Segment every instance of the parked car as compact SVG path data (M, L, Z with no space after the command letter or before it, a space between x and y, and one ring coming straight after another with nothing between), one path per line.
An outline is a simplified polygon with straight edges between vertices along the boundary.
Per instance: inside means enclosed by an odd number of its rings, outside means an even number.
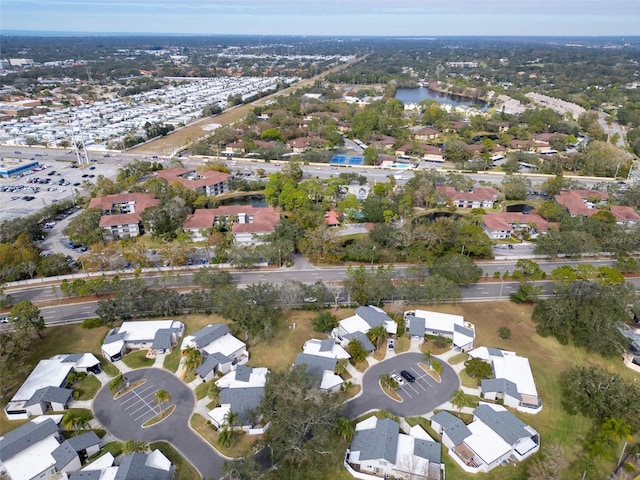
M415 382L416 379L415 378L411 373L405 370L402 370L400 373L401 376L409 382L411 383Z
M193 265L193 260L190 256L187 260L187 265Z
M394 373L393 372L390 376L392 380L394 380L401 386L405 385L405 383L404 379L399 376L398 374Z
M8 317L6 316L0 316L0 323L9 323Z

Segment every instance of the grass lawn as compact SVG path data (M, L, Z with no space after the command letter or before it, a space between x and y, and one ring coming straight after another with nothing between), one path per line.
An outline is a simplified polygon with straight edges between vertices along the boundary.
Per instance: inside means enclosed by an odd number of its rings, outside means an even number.
M258 435L245 435L239 432L235 439L234 444L230 447L223 447L218 444L219 431L216 431L209 425L204 417L198 414L193 414L190 420L191 427L195 430L218 451L227 456L235 458L242 456L250 452L255 441L262 437Z
M408 351L410 346L410 337L406 335L396 338L395 345L394 347L397 354L402 353Z
M87 375L84 379L79 382L74 386L74 390L77 390L81 392L77 400L90 400L94 398L97 392L102 386L101 382L93 375Z
M466 353L459 353L450 358L447 363L451 364L449 365L454 365L458 364L463 363L468 359L468 354Z
M200 476L193 466L182 457L182 455L175 450L168 442L156 442L150 444L151 450L160 450L171 462L174 466L176 470L172 478L176 480L191 480L200 478Z
M172 372L175 373L178 369L181 357L181 350L177 346L172 349L170 354L166 355L163 364L163 368Z
M198 385L197 385L194 391L197 400L201 400L207 396L207 392L209 385L209 383L202 383Z
M151 367L154 363L154 359L147 357L148 350L139 350L130 353L124 356L122 360L128 367L133 369Z
M94 354L100 361L101 368L107 375L111 377L115 377L120 374L119 369L109 361L107 360L101 355Z
M100 457L107 453L111 453L115 457L116 457L122 454L122 443L117 441L113 441L104 445L101 450L92 456L91 459L95 459Z

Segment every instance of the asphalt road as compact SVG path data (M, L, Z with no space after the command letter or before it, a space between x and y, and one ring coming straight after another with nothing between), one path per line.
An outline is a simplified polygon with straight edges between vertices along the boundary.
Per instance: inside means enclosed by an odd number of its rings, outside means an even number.
M401 354L370 367L366 372L363 378L363 386L361 395L347 402L345 406L345 415L350 418L356 418L371 410L383 409L401 417L419 416L428 413L451 398L452 393L459 389L460 384L457 374L447 363L441 362L443 369L441 376L441 383L438 383L418 366L418 362L423 361L423 354L414 352ZM387 396L380 387L379 380L381 374L400 373L401 370L407 370L414 375L416 381L411 383L407 382L396 391L404 401L399 402Z
M107 431L123 442L130 439L152 442L164 440L169 442L199 471L203 478L220 478L225 460L205 441L190 428L189 421L195 405L195 398L192 390L172 374L160 369L151 368L135 370L126 374L127 379L131 382L144 378L146 383L115 401L107 385L98 392L93 403L93 411L96 418L103 424ZM140 428L144 422L155 415L152 411L158 409L153 394L159 389L167 390L171 398L170 405L176 405L175 411L161 423L147 428Z

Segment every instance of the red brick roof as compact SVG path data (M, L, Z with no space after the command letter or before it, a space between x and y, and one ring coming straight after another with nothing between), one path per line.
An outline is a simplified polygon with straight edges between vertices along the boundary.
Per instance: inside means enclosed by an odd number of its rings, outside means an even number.
M126 214L104 215L100 217L99 226L103 228L108 227L123 225L127 225L136 224L141 222L141 217L139 213L129 213L131 214Z
M160 201L156 199L153 194L143 193L123 193L119 194L116 194L92 198L89 204L89 208L97 208L104 211L108 210L112 210L114 205L124 203L135 202L135 211L140 213L146 208L159 205Z
M483 215L483 222L489 230L496 231L512 231L513 229L512 225L517 224L534 224L537 230L543 232L548 231L551 224L548 222L537 213L533 212L526 214L519 212L496 212Z
M233 233L268 233L273 232L280 219L280 215L271 207L261 207L241 206L223 206L213 209L196 209L194 213L188 216L183 224L183 229L197 229L208 228L212 226L216 217L225 217L242 214L253 215L253 223L234 223L232 230Z
M592 208L588 208L585 203L590 198L597 198L603 200L607 200L609 196L605 193L593 190L561 190L555 197L555 201L560 205L566 207L571 215L590 216L596 213L599 210Z
M446 186L437 186L436 191L444 194L453 201L495 201L498 197L499 193L496 189L488 187L479 187L470 192L459 192L454 187Z
M178 167L170 169L157 172L157 177L166 179L171 184L177 181L186 187L194 189L206 187L218 184L226 181L232 176L229 174L216 171L206 171L196 175L201 178L194 180L190 180L182 176L184 175L192 173L196 174L195 170L187 168Z
M330 226L336 226L340 224L340 222L338 218L338 214L335 210L330 210L325 213L324 223Z
M610 209L611 212L615 217L618 222L640 222L640 216L633 207L627 206L611 206Z

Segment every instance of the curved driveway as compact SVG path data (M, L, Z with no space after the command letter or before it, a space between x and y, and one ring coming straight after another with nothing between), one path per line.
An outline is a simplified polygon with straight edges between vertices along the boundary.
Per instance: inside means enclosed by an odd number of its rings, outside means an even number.
M122 441L133 439L147 442L168 441L197 469L204 478L220 478L225 460L206 442L189 427L189 419L193 412L195 404L195 398L191 389L170 372L155 368L133 370L125 375L130 382L145 378L147 382L115 401L107 385L103 387L96 396L93 405L94 414L110 434ZM175 411L161 423L147 428L141 428L142 423L156 414L158 408L153 396L158 389L165 389L171 397L171 404L177 405Z
M419 416L429 412L450 399L453 392L459 389L460 384L457 374L447 363L439 360L442 366L441 383L436 382L418 366L418 362L423 361L424 354L414 352L399 354L392 358L382 361L368 369L363 378L363 386L361 395L347 402L345 406L345 415L350 418L355 418L371 410L381 409L402 417ZM393 372L398 373L402 370L408 370L417 378L415 383L407 383L398 390L399 395L403 398L403 402L398 402L385 395L379 385L380 375Z

